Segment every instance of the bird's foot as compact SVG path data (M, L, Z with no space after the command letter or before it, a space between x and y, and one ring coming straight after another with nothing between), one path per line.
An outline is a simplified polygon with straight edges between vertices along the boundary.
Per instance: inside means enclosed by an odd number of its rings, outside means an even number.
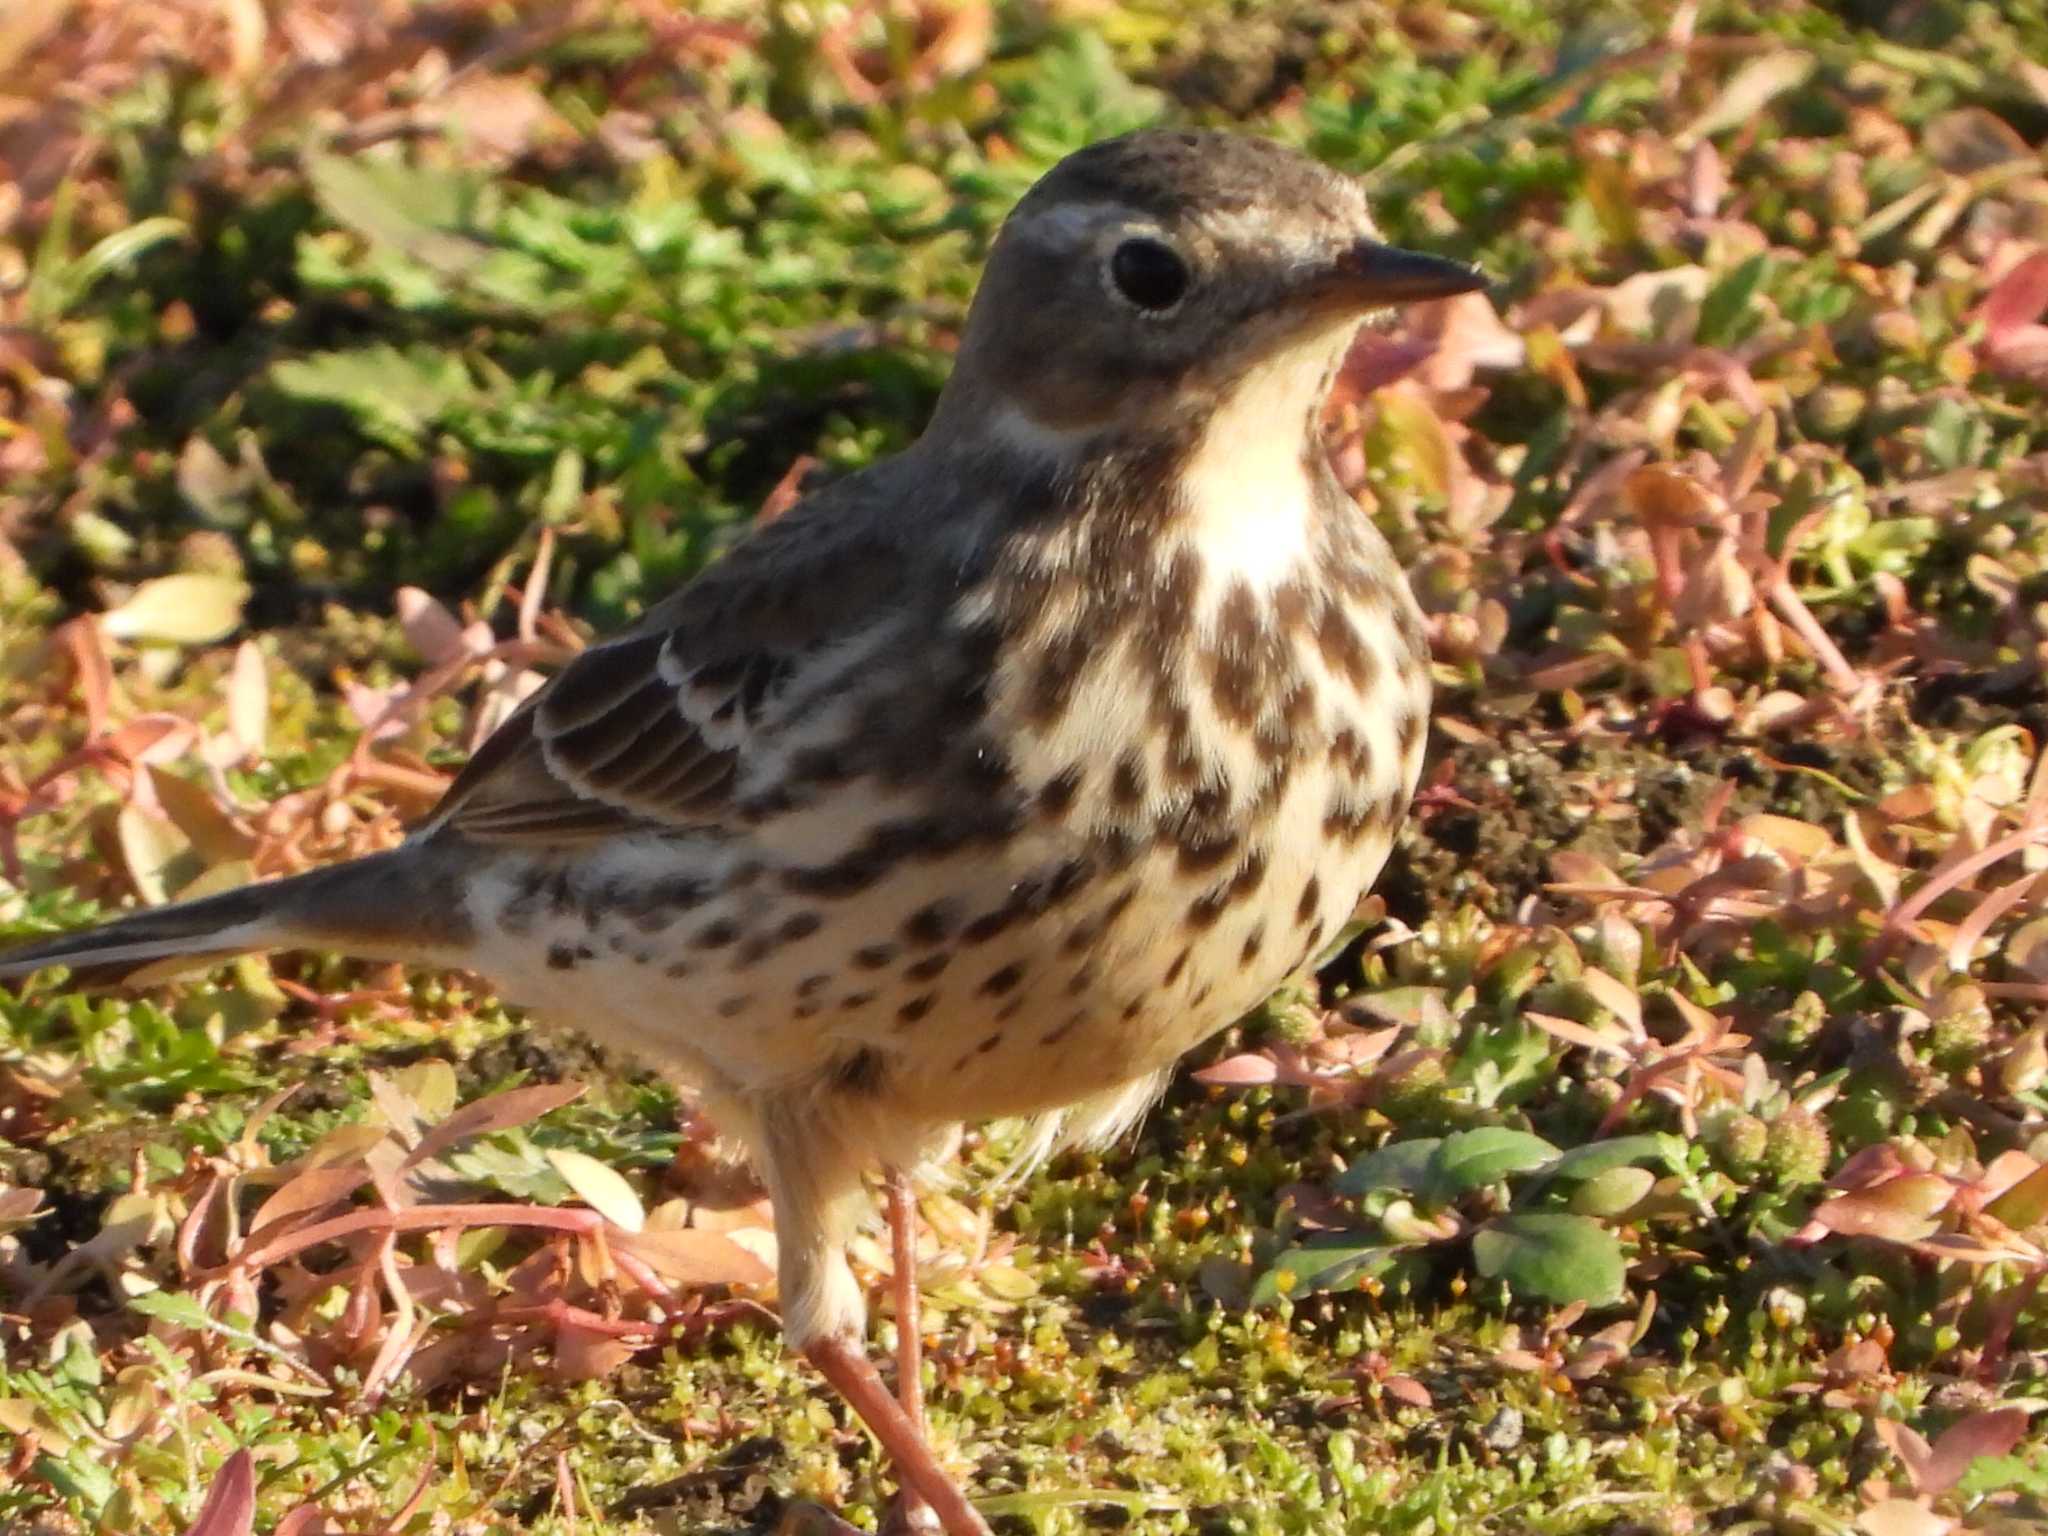
M924 1436L890 1392L856 1340L828 1336L805 1344L803 1353L876 1434L905 1488L935 1512L938 1526L948 1536L991 1536L989 1527L938 1462Z

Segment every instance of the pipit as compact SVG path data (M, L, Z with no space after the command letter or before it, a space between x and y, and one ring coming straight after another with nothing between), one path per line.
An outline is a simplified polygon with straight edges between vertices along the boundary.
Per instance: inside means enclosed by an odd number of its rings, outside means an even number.
M1330 380L1366 312L1480 287L1470 268L1379 244L1357 182L1276 144L1214 132L1146 131L1094 145L1063 160L1020 201L997 237L933 420L912 448L802 500L628 630L577 657L481 747L431 817L392 852L134 916L9 953L0 977L66 964L78 983L115 979L166 958L298 947L481 972L509 999L637 1054L692 1083L753 1156L774 1204L786 1336L850 1400L949 1536L988 1529L928 1447L921 1421L905 1175L961 1121L1034 1116L1039 1144L1112 1139L1151 1103L1176 1057L1253 1006L1336 935L1380 869L1419 774L1429 698L1424 630L1398 563L1324 462L1317 421ZM880 1168L898 1257L900 1401L863 1352L864 1298L844 1252Z

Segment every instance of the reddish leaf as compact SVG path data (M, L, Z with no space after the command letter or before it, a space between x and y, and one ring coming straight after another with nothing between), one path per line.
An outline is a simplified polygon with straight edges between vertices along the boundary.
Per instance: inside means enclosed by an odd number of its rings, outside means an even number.
M241 1449L223 1464L194 1523L188 1529L184 1536L250 1536L254 1526L255 1496L252 1462L248 1452Z
M312 1168L298 1174L275 1191L258 1209L251 1221L249 1231L252 1238L280 1222L324 1210L348 1197L370 1177L369 1170L358 1161L339 1166Z
M1842 1194L1821 1204L1813 1213L1815 1220L1832 1231L1845 1236L1873 1237L1900 1242L1914 1241L1930 1235L1938 1225L1932 1218L1950 1204L1955 1188L1947 1179L1935 1174L1906 1174L1882 1184Z
M1995 348L2003 345L2048 310L2048 250L2040 250L2020 261L2000 279L1987 296L1981 311L1988 343Z
M460 659L468 650L462 627L444 605L421 588L407 586L400 588L396 600L397 616L407 639L429 667L438 667Z
M1396 1374L1387 1376L1380 1384L1386 1395L1409 1405L1426 1409L1433 1406L1433 1399L1427 1388L1411 1376Z
M1196 1080L1209 1085L1232 1086L1249 1086L1275 1083L1279 1076L1277 1062L1263 1053L1245 1053L1225 1059L1193 1074Z
M2027 1432L2028 1411L2016 1405L1974 1413L1943 1432L1935 1442L1923 1476L1921 1491L1937 1495L1955 1486L1978 1458L2003 1456L2011 1452Z
M411 1167L450 1148L463 1139L521 1126L581 1097L584 1087L572 1084L545 1084L507 1090L467 1104L423 1136L400 1166Z
M638 1258L663 1279L686 1285L727 1284L762 1284L772 1277L768 1266L734 1241L720 1234L688 1229L609 1233L610 1246Z

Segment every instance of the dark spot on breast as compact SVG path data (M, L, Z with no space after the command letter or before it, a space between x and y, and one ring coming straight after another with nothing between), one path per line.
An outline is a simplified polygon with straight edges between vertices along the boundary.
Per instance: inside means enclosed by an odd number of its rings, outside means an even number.
M874 990L864 990L847 994L840 1000L839 1007L841 1011L857 1011L872 1004L880 994Z
M1027 878L1015 884L1003 905L974 919L962 930L961 941L968 944L981 944L999 935L1027 916L1041 909L1047 882L1039 878Z
M823 923L822 914L807 910L794 913L783 922L778 931L780 939L784 942L794 942L799 941L819 931Z
M1128 1023L1137 1019L1143 1011L1144 1005L1143 997L1131 1000L1123 1009L1121 1017L1123 1021Z
M860 1096L873 1096L881 1090L887 1066L881 1053L871 1048L861 1048L839 1062L832 1072L834 1086L847 1093Z
M1065 991L1070 995L1079 995L1092 989L1098 979L1099 971L1095 963L1090 961L1079 968L1068 981Z
M933 953L905 968L904 975L907 980L922 982L934 979L946 970L952 960L952 952L941 950Z
M1360 791L1339 789L1333 791L1328 800L1322 826L1325 839L1350 844L1358 843L1374 825L1381 809L1380 801Z
M682 979L690 975L690 967L687 962L677 961L664 966L663 974L670 979Z
M1189 905L1184 920L1188 927L1197 931L1205 931L1214 926L1231 902L1230 886L1227 884L1210 889Z
M1261 848L1248 853L1229 886L1229 894L1231 901L1242 901L1250 897L1263 884L1269 865L1268 853Z
M1315 637L1317 648L1330 672L1358 690L1368 689L1375 681L1378 668L1376 659L1341 605L1333 601L1325 605L1316 626Z
M1004 1037L1004 1031L995 1031L979 1042L975 1049L977 1054L986 1054L996 1049Z
M619 904L627 919L642 932L652 933L666 930L680 917L702 903L710 895L710 886L706 881L694 877L674 876L656 880L639 892L626 896Z
M1281 584L1271 595L1270 604L1275 624L1284 638L1292 639L1303 629L1307 621L1310 605L1310 588L1301 578L1295 577Z
M1098 638L1091 631L1070 629L1044 640L1025 695L1024 708L1028 721L1042 729L1056 723L1066 712L1082 674L1095 653Z
M777 942L773 935L762 933L754 933L741 942L735 951L732 963L732 970L743 970L757 964L775 949Z
M1084 778L1084 769L1079 763L1069 766L1045 782L1038 791L1036 801L1039 812L1050 818L1064 817L1074 803Z
M550 945L547 954L547 963L550 968L561 970L573 969L580 960L591 958L593 953L587 948L559 942Z
M960 781L970 794L995 795L1007 789L1012 784L1012 771L1007 756L998 748L984 744L974 746L965 755L959 770Z
M796 995L800 998L810 998L828 986L832 979L831 973L814 973L803 978L797 986Z
M895 960L900 949L894 942L883 942L866 946L854 952L852 962L856 967L867 970L876 970L885 968Z
M1233 725L1250 725L1260 714L1266 641L1258 603L1248 583L1238 579L1229 589L1219 611L1210 657L1211 692L1219 717Z
M1068 860L1058 867L1046 883L1042 905L1047 910L1063 904L1074 896L1090 882L1096 873L1095 860L1084 856Z
M937 901L926 906L910 916L903 925L903 934L906 941L914 945L929 946L943 942L953 930L958 921L956 904L948 901Z
M1202 775L1202 759L1196 747L1189 713L1185 706L1177 703L1168 707L1166 714L1166 745L1163 760L1165 775L1170 782L1186 784L1197 780Z
M1399 749L1403 762L1409 761L1420 749L1424 728L1424 716L1421 711L1410 708L1402 711L1397 726Z
M822 1010L823 1004L817 1000L808 1000L798 1004L793 1011L794 1017L800 1020L808 1020L816 1017Z
M1185 969L1192 955L1192 946L1184 946L1169 964L1162 978L1162 985L1170 987L1178 980Z
M1240 959L1241 966L1248 967L1254 963L1262 950L1266 930L1264 921L1259 921L1248 935L1241 950Z
M728 1019L737 1017L748 1009L752 1003L752 997L748 995L736 995L722 999L717 1005L716 1010L719 1016Z
M1122 810L1131 811L1139 807L1144 799L1146 776L1143 754L1136 748L1127 748L1119 757L1112 775L1111 790L1113 803Z
M981 994L987 996L999 996L1012 990L1021 981L1026 968L1020 963L1011 963L992 973L983 981L979 989Z
M739 938L740 928L733 919L722 918L714 921L698 931L691 940L692 946L701 949L717 949L731 944Z
M1126 827L1111 827L1099 832L1096 842L1103 868L1113 872L1127 868L1137 859L1143 843L1137 833Z
M899 1023L903 1025L913 1024L921 1020L929 1014L937 1001L937 993L927 992L911 999L900 1007L897 1014Z
M1305 923L1311 920L1320 910L1322 895L1320 880L1317 875L1311 874L1305 885L1298 902L1295 915L1297 923Z
M1179 841L1177 863L1181 874L1194 874L1212 869L1229 859L1238 848L1240 838L1234 833L1207 826L1199 826L1187 829Z
M1041 1045L1054 1045L1085 1023L1088 1016L1085 1011L1077 1011L1048 1033L1041 1037Z
M1188 1005L1192 1008L1198 1008L1208 1001L1213 992L1213 985L1205 982L1193 992Z
M911 818L879 824L857 846L826 864L789 869L781 876L784 887L796 894L840 899L867 890L907 859L950 849L978 829L979 823L952 826L931 818Z

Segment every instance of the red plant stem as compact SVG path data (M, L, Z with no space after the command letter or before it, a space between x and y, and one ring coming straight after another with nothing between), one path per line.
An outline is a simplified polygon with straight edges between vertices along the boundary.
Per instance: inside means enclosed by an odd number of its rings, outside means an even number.
M559 1231L589 1237L603 1230L604 1218L596 1212L577 1208L550 1209L504 1204L457 1204L428 1206L402 1210L365 1209L307 1227L237 1256L226 1268L262 1268L318 1245L363 1233L393 1234L459 1228L499 1226Z
M1774 572L1767 577L1767 597L1772 606L1812 653L1836 688L1844 694L1855 695L1864 685L1865 679L1849 662L1788 581Z
M2048 820L2029 822L1944 870L1937 870L1913 895L1894 907L1887 914L1878 936L1878 946L1880 950L1936 900L1987 867L2038 842L2048 841Z

